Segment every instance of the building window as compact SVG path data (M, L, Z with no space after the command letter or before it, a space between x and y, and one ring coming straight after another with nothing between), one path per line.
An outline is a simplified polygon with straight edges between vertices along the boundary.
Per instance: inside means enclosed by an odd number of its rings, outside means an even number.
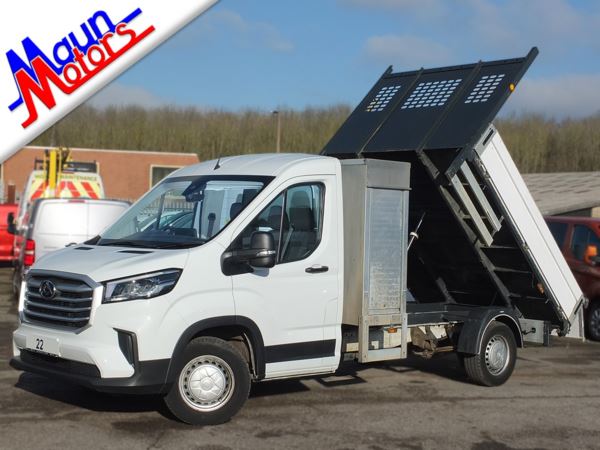
M170 174L176 170L177 170L182 166L156 166L152 165L151 168L151 187L155 185Z

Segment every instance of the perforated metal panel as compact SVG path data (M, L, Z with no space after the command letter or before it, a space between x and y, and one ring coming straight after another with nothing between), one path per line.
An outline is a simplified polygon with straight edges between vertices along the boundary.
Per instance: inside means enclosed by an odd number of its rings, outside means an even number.
M497 88L502 80L506 74L491 74L493 75L482 76L476 85L473 89L468 95L464 103L470 103L487 102L491 96Z
M458 79L435 81L419 83L415 89L402 106L401 109L405 109L441 106L445 105L451 95L462 80L459 77Z
M391 86L382 87L369 104L366 109L367 112L380 112L384 110L388 105L391 100L401 87L401 85L397 85Z
M523 75L537 54L537 49L533 48L526 57L520 58L392 74L391 68L386 71L325 147L321 154L345 158L374 153L438 149L461 149L475 142L511 94L510 84L517 85Z

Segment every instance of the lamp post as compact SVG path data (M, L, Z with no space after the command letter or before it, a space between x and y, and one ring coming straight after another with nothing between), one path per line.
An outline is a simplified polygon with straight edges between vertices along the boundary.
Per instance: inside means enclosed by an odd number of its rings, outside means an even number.
M275 110L271 112L276 118L277 122L276 131L276 152L280 154L281 148L281 118L279 110Z

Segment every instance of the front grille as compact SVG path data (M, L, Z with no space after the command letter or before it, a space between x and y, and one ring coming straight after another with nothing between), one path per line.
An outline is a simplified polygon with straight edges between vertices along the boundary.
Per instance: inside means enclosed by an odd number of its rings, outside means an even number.
M89 321L92 303L93 289L84 282L74 279L52 276L31 276L27 281L27 287L24 306L24 314L27 320L47 323L75 328L79 328L86 325ZM43 296L40 287L46 281L51 282L55 289L52 296Z

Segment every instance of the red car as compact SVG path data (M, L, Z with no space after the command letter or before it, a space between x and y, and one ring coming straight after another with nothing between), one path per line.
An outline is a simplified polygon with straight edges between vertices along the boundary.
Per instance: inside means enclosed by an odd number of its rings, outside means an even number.
M14 260L13 247L14 236L8 232L8 217L9 213L13 213L13 216L16 217L18 206L17 204L0 204L0 262L10 262Z
M593 340L600 340L600 218L557 216L555 217L546 217L546 221L565 258L584 294L590 300L585 316L586 335Z

